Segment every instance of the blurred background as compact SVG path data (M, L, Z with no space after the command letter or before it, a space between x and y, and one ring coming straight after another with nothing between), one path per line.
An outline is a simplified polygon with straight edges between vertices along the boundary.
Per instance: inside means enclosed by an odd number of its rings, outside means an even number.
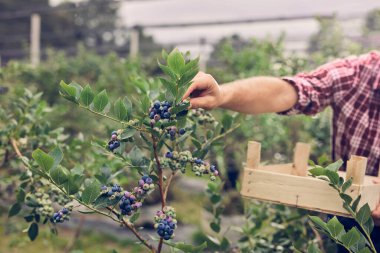
M256 75L286 76L313 69L333 59L380 49L380 0L303 0L254 0L215 1L209 0L79 0L73 1L49 0L0 0L0 225L0 252L112 252L114 248L121 252L141 252L141 247L133 243L134 237L114 224L90 215L75 214L71 222L59 227L58 236L50 234L49 228L42 229L37 240L31 243L25 232L27 225L22 217L6 217L19 183L20 164L10 144L11 137L17 140L24 155L29 156L36 147L50 148L59 143L65 152L65 163L71 166L79 163L89 176L96 175L99 171L117 174L116 178L124 185L133 184L136 173L125 171L118 173L121 167L120 162L105 160L90 143L94 138L105 140L113 127L112 122L100 120L62 100L57 92L60 80L77 82L82 85L89 83L97 92L106 87L109 96L115 98L121 94L129 96L137 95L135 83L139 78L148 78L162 74L156 64L162 49L170 50L176 47L200 58L201 69L210 73L221 83ZM314 117L299 116L289 117L274 115L246 116L220 110L211 112L218 121L235 117L242 125L224 140L224 146L213 147L209 158L217 163L226 182L213 192L205 192L207 182L187 176L175 179L173 194L168 196L178 213L181 226L176 238L197 245L207 240L210 246L206 252L293 252L294 248L304 249L316 235L308 223L307 212L277 205L242 200L239 194L239 180L245 159L247 140L256 140L262 142L262 160L271 163L291 162L294 144L299 141L313 144L311 159L324 163L330 161L330 128L331 110L327 109ZM152 228L151 214L158 204L154 195L148 202L147 212L140 219L140 224ZM322 245L326 252L333 252L335 246L327 241ZM221 217L215 218L215 210L222 206ZM217 224L210 227L209 220Z

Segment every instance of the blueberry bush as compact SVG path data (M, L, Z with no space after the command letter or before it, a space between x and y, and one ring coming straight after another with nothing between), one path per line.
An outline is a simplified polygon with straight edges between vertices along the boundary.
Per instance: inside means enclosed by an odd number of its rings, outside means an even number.
M198 70L198 59L190 59L177 50L173 50L169 55L163 50L163 63L158 63L163 72L162 76L157 79L140 80L137 87L138 96L125 97L110 101L106 91L94 92L89 85L83 87L75 83L66 84L63 80L59 85L60 94L66 99L97 116L105 118L117 124L106 141L95 140L93 144L110 160L118 160L140 175L133 188L124 189L114 178L108 178L97 174L93 177L75 165L71 170L64 166L64 156L61 148L57 146L46 152L39 148L31 153L31 161L25 155L19 154L29 176L40 179L29 186L33 193L25 192L25 196L18 197L16 203L9 209L9 217L18 214L23 204L32 208L31 215L24 219L31 223L27 233L33 241L38 234L38 225L47 224L55 231L55 225L69 219L70 214L81 206L87 209L79 211L84 214L95 213L105 216L131 231L142 245L146 246L151 252L161 252L164 243L171 247L187 252L198 252L207 247L205 243L195 246L173 241L178 224L175 209L167 204L167 197L172 180L179 173L192 172L195 177L205 177L212 181L219 181L221 176L218 168L207 160L207 155L211 147L222 144L223 137L235 130L239 126L233 122L233 118L223 124L218 122L209 114L202 110L189 110L189 101L182 101L182 97ZM145 198L157 190L161 206L153 218L156 235L146 239L134 223L138 220ZM58 192L63 199L59 202L51 197L51 191ZM58 203L62 207L54 212L52 202ZM19 185L23 190L26 185Z

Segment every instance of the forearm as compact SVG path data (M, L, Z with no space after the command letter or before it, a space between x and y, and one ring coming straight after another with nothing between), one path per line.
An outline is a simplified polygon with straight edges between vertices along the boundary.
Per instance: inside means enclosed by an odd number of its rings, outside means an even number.
M221 85L220 87L221 95L221 103L218 107L249 114L255 114L286 111L296 104L298 97L295 88L282 79L273 77L254 77L252 78L244 79Z

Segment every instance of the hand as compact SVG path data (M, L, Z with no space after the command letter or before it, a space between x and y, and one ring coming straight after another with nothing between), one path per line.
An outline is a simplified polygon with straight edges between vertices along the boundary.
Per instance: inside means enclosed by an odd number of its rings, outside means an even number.
M214 78L210 75L203 72L198 72L198 74L194 77L193 82L184 95L182 101L190 96L190 108L194 109L199 108L208 109L213 109L217 107L221 104L222 98L221 90L218 84Z
M376 226L380 226L380 202L377 207L373 212L372 210L372 217L374 221L375 225ZM380 184L380 178L376 178L378 179L374 179L373 182L376 184Z

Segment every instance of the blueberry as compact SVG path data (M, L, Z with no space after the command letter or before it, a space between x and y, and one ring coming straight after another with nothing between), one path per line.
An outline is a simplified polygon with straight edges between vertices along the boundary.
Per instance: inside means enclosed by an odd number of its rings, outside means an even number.
M166 111L170 108L169 107L165 105L162 107L162 111L168 112Z
M167 234L171 236L174 232L174 230L173 229L169 229L167 232Z
M149 177L148 175L143 175L141 179L145 182Z
M153 182L152 178L148 178L144 181L148 184L152 184Z
M115 147L114 144L111 144L107 147L112 151L116 148Z
M173 156L172 152L167 152L165 156L167 157L165 158L173 158Z
M158 235L162 236L160 237L164 236L165 233L164 230L160 229L157 230Z
M114 144L114 148L118 148L120 146L120 142L119 141L115 141Z
M150 119L154 119L155 113L153 111L149 113L151 114L149 115L150 117Z
M101 189L102 191L106 191L107 190L107 186L102 186Z
M182 127L179 131L180 136L181 135L185 134L186 130L183 128Z
M164 115L163 115L165 119L169 119L171 115L169 112L165 112Z
M63 214L67 214L69 212L67 208L63 208L62 211Z
M171 129L169 132L169 133L171 137L175 136L176 132L175 130Z
M215 165L211 165L210 167L210 171L213 172L217 169L216 168Z
M121 211L122 216L123 215L127 215L129 213L123 209Z
M202 162L202 160L198 158L196 159L195 160L196 165L197 164L201 164Z
M165 225L163 223L159 223L158 226L159 231L160 230L164 230L165 229Z
M163 236L164 240L169 240L171 237L171 235L167 234L166 234Z
M112 196L113 194L112 190L111 192L110 190L107 194L108 196Z
M154 106L155 109L159 109L161 104L160 103L159 101L155 101Z

